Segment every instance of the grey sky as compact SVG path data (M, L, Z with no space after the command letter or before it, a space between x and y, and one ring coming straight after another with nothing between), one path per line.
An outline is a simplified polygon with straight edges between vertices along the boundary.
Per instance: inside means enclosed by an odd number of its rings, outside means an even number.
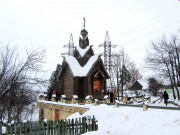
M78 42L81 30L83 26L83 17L86 17L86 27L89 33L89 37L90 43L95 51L95 53L101 52L103 49L98 48L98 45L104 42L106 30L108 31L113 44L120 45L116 50L123 46L128 54L138 67L143 67L143 59L145 55L145 48L149 43L150 40L155 39L165 33L167 34L174 33L180 28L180 0L0 0L0 41L5 44L10 42L10 45L15 45L23 49L31 45L45 48L47 52L47 63L45 68L49 70L49 75L55 68L57 63L61 63L62 61L61 55L65 50L62 46L68 43L70 35L72 32L75 45L78 45Z

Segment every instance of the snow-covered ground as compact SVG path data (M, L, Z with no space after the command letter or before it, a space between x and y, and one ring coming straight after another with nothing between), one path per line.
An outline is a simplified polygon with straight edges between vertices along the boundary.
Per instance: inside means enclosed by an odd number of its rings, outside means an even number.
M98 125L99 127L98 131L90 132L83 134L86 135L141 135L180 135L180 110L155 109L150 108L149 107L147 111L143 111L143 108L137 107L126 107L122 106L116 107L113 105L110 106L105 104L102 104L97 106L91 107L89 111L88 111L82 115L80 115L77 113L69 117L70 119L85 116L91 116L95 115L95 117L98 121ZM158 106L166 106L162 103L159 103ZM171 106L170 103L169 106Z
M46 102L54 104L58 104L70 106L79 106L87 108L89 108L89 111L88 111L82 115L76 112L76 113L67 118L68 119L76 118L86 116L91 116L95 115L96 120L97 119L98 123L97 123L99 128L98 131L90 132L83 134L86 135L141 135L180 135L180 110L157 109L150 108L146 109L148 110L144 112L142 107L133 107L123 106L115 107L115 105L111 105L101 104L97 106L95 106L92 104L78 105L80 104L67 104L59 102L55 102L39 100L39 102ZM151 102L147 102L148 106L155 106L166 107L163 101L158 100L155 104L153 101L155 101L160 97L151 97ZM32 122L33 121L37 121L38 119L38 108L31 117ZM174 106L173 104L168 104L167 108L168 107L173 107L178 108L178 106ZM139 103L135 102L131 104L138 104L142 105L142 102ZM2 128L3 133L5 133L5 127ZM180 101L175 101L176 103L180 105Z

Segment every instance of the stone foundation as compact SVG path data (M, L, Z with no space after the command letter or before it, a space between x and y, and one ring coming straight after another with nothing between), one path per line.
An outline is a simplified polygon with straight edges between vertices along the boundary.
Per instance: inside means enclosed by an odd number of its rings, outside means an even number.
M37 105L39 108L39 121L42 121L44 119L55 121L56 121L60 120L65 119L69 116L77 112L81 114L82 114L89 110L89 108L87 108L84 106L79 105L63 104L58 102L44 101L39 101L38 100Z

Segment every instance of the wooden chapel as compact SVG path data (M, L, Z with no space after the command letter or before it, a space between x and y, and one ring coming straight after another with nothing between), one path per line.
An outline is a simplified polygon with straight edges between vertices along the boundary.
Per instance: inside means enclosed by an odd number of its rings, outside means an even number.
M63 57L64 58L62 64L62 69L60 73L59 78L61 82L62 85L60 91L61 95L66 95L66 97L70 99L74 96L72 95L77 95L79 100L80 99L85 99L86 96L90 95L95 99L103 99L103 98L106 94L106 81L109 77L109 75L104 66L101 57L101 55L95 55L93 49L92 50L93 45L89 45L88 32L85 28L85 19L84 22L84 26L80 33L82 35L79 39L79 46L75 47L72 55L68 55Z

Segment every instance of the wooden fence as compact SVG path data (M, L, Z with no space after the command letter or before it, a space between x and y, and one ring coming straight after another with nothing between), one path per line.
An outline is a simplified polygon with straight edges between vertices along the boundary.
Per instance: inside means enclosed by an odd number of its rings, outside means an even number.
M84 117L77 119L67 120L63 120L55 122L51 121L43 122L30 123L12 124L0 125L0 135L80 135L89 131L97 131L98 129L97 120L96 122L94 115L92 118L88 117ZM3 133L2 130L3 125L6 129L6 131L7 132Z

